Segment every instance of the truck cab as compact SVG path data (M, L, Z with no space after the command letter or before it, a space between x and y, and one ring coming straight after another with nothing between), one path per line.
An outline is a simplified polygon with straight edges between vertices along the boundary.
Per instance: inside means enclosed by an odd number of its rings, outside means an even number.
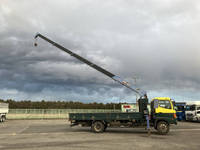
M186 102L176 102L175 104L175 108L178 122L179 121L181 121L186 119L185 116Z
M198 121L196 122L200 121L200 101L192 101L194 102L190 101L192 102L187 102L186 105L186 110L185 113L187 122L188 121Z
M175 112L173 100L168 97L156 97L152 99L151 104L151 114L150 112L151 118L152 123L153 121L154 127L155 129L161 132L169 132L166 130L169 130L169 125L172 124L177 124L176 111ZM160 129L161 128L163 129Z

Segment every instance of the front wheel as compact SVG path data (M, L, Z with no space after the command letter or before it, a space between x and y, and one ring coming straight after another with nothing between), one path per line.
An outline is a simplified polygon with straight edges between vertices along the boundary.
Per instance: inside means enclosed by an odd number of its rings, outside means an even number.
M157 123L157 129L158 133L164 135L168 133L169 131L169 124L168 123L164 121L161 121Z
M93 132L97 133L101 133L104 132L105 127L103 123L100 121L95 121L94 124L93 122L91 127Z

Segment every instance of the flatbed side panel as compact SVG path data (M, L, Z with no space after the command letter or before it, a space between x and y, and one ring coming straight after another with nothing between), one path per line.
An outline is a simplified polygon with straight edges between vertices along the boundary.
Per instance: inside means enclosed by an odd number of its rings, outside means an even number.
M103 120L107 121L116 120L141 120L143 118L143 114L139 112L136 112L132 113L69 113L69 119L72 120L78 120L82 121L87 120Z

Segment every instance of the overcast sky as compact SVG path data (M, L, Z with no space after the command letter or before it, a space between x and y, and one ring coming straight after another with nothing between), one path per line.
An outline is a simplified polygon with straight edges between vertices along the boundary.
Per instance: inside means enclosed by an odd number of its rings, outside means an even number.
M135 84L134 79L136 76L136 85L147 92L149 98L160 96L173 98L177 101L200 100L200 35L200 0L135 0L58 0L0 0L0 98L4 99L27 100L73 100L85 102L135 102L135 93L123 87L109 78L84 64L72 57L49 44L41 39L38 39L38 47L33 47L35 33L39 32L44 35L66 47L115 74L124 78L130 83Z

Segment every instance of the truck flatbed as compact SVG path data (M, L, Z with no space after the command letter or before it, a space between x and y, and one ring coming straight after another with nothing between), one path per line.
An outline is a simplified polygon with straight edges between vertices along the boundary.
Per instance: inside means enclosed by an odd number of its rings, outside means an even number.
M69 115L69 119L72 120L77 120L82 121L89 120L87 121L98 120L102 120L110 122L110 121L119 120L125 120L129 121L136 120L141 120L143 117L145 121L145 119L143 113L139 112L133 112L129 113L125 112L111 112L109 113L70 113Z

